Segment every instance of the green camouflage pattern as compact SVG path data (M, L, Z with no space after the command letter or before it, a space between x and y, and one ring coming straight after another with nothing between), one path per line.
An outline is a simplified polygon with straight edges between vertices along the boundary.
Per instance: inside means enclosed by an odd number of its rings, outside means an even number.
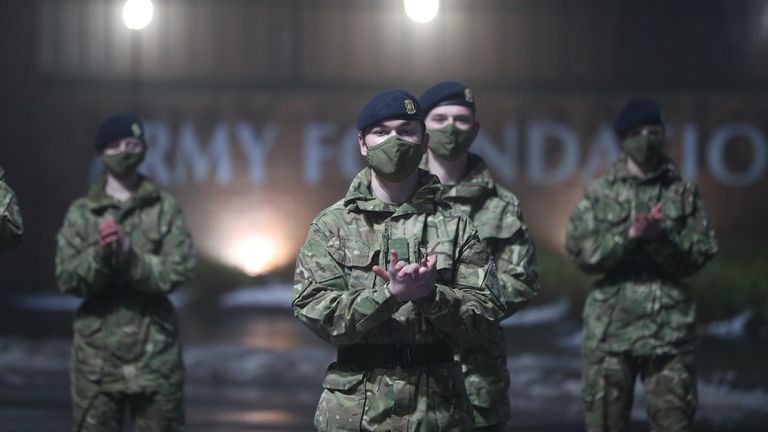
M686 353L654 356L635 356L625 353L609 353L595 351L585 354L584 360L582 393L584 398L588 432L599 432L610 431L625 432L630 430L630 417L634 394L634 383L639 375L643 384L646 407L652 430L656 432L690 432L697 404L695 357L691 352Z
M584 197L577 205L568 223L566 235L566 249L583 271L602 275L588 295L584 311L585 326L584 347L589 350L598 348L613 352L629 352L639 355L675 353L692 348L695 338L695 307L689 287L680 280L698 270L717 253L717 245L710 219L694 184L680 177L673 162L666 160L653 176L642 181L631 175L626 167L626 159L622 157L609 172L588 185ZM628 232L636 213L649 212L658 201L665 215L664 234L655 240L629 239Z
M165 386L152 393L143 393L133 394L100 392L96 394L84 411L76 416L82 420L75 430L83 432L122 432L126 406L132 414L135 430L143 432L179 432L184 431L185 416L182 402L183 398L183 382L178 384Z
M0 166L0 253L14 246L20 242L23 235L23 223L14 192L4 181L4 171Z
M606 356L628 356L632 361L647 357L670 357L675 365L683 360L684 356L692 355L696 343L695 306L690 288L681 279L694 273L716 254L718 248L711 222L694 183L681 178L672 160L664 159L655 173L644 179L637 178L628 171L626 156L622 155L608 172L587 186L584 198L578 203L569 221L566 232L566 250L584 272L602 275L589 292L583 311L584 396L589 430L600 430L598 418L620 411L624 413L623 403L631 396L633 385L622 390L629 395L604 395L597 384L605 366L601 361ZM659 202L665 217L662 235L652 239L629 239L628 232L636 214L648 212ZM683 402L666 405L667 416L687 418L690 425L695 407L695 383L681 374L676 395L685 402L685 411L674 410ZM649 371L641 372L645 376L646 394L651 384ZM653 430L691 430L673 428ZM634 377L626 385L634 383Z
M56 276L61 291L83 298L74 321L73 365L71 379L76 431L98 393L141 394L177 388L183 383L184 374L176 313L167 295L178 286L192 277L195 261L191 237L178 204L174 198L158 189L149 179L142 178L139 187L127 201L120 203L104 193L105 178L93 184L87 196L74 201L67 212L63 226L57 235ZM114 218L130 238L132 250L128 269L118 268L99 244L97 224L105 218Z
M311 224L308 236L298 255L292 306L295 315L319 337L337 346L360 343L375 344L423 344L444 342L457 349L480 345L497 324L503 313L497 278L489 256L469 219L439 199L441 187L437 178L423 170L419 170L419 188L409 200L399 205L385 204L374 197L371 191L371 171L366 167L353 181L345 197L319 214ZM456 361L443 364L410 368L351 370L334 363L329 367L324 380L324 388L315 417L315 425L320 431L367 430L429 431L466 431L473 427L460 365ZM388 250L393 247L401 251L401 258L414 263L431 254L437 254L437 281L435 295L404 303L391 294L386 283L371 270L374 265L387 266Z
M481 157L468 153L468 173L461 182L452 186L446 186L441 198L469 216L477 228L480 238L494 259L505 308L505 317L511 315L537 294L539 288L538 275L534 242L524 221L520 204L515 195L495 182ZM473 407L475 426L486 427L504 425L511 415L508 393L510 380L507 364L506 342L502 326L497 326L488 342L481 347L466 349L458 355L462 363L468 395Z

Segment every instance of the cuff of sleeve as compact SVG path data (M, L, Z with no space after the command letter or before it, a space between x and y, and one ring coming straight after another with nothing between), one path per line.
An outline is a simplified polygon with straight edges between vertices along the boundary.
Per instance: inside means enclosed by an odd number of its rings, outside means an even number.
M107 255L103 248L104 247L97 246L93 248L92 253L92 257L93 261L97 266L97 270L103 271L105 267L108 263L107 262Z
M663 233L657 240L648 242L645 247L646 250L653 259L660 262L664 261L678 249L678 246L669 233Z
M135 281L141 281L145 279L148 271L146 262L141 255L137 253L132 249L130 254L129 261L129 272L130 280Z
M394 312L401 307L407 302L400 299L391 292L389 283L388 283L377 289L376 297L380 302L381 306L390 306Z
M93 272L94 270L93 278L94 278L91 284L89 284L84 295L87 296L93 295L103 291L104 287L103 283L109 276L112 270L107 260L108 256L102 247L92 247L91 258L93 261Z
M438 314L441 310L439 302L437 300L437 291L439 287L436 285L435 289L430 293L426 296L412 301L412 302L419 312L426 316L433 316Z

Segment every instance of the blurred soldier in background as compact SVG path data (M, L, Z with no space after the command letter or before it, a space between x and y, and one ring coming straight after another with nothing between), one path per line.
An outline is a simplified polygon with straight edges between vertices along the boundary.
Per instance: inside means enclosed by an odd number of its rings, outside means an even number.
M420 99L429 136L429 149L424 162L431 173L437 175L445 188L441 198L469 216L477 228L479 236L495 261L506 317L512 314L538 293L538 271L533 240L523 220L520 204L515 195L495 182L481 157L468 151L479 132L474 95L470 88L457 81L443 81L429 88ZM490 334L491 338L481 346L465 349L459 353L469 397L473 407L476 430L491 431L503 430L511 415L508 394L510 381L507 366L506 344L502 327L497 325Z
M587 186L584 198L578 203L567 226L566 249L583 271L603 275L589 293L584 309L583 352L583 393L588 431L628 431L636 376L642 380L652 429L656 432L691 431L697 402L697 394L694 349L696 343L695 306L689 287L680 280L698 270L718 252L713 229L695 184L680 177L675 164L664 153L665 131L661 108L655 101L638 99L627 104L616 120L614 128L622 143L623 153L608 172Z
M394 431L467 431L473 428L471 409L468 402L460 364L453 359L453 352L478 343L494 331L502 312L497 278L489 256L469 218L438 198L441 188L438 179L418 167L428 144L418 100L403 90L390 90L377 95L362 109L357 122L359 149L370 165L355 177L345 197L315 217L297 260L292 307L296 316L320 337L338 347L338 360L327 369L314 425L321 431L389 430Z
M191 238L177 201L136 171L147 150L142 124L134 115L118 114L106 119L99 127L94 145L108 173L93 184L87 196L74 201L68 211L57 239L56 276L61 290L84 299L75 317L71 390L74 407L73 431L122 432L124 411L128 408L139 431L180 431L184 424L183 393L184 372L175 310L167 296L181 283L191 279L195 262Z
M4 181L4 171L0 166L0 252L1 252L19 243L23 234L23 223L14 192L11 189Z

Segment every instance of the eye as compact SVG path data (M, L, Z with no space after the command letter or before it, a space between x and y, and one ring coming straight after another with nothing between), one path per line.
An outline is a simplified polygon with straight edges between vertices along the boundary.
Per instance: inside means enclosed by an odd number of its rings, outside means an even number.
M400 129L400 135L405 136L412 136L416 134L416 128L412 126L407 126Z
M458 117L456 118L455 119L455 124L465 127L471 126L471 122L472 123L470 119L466 117Z

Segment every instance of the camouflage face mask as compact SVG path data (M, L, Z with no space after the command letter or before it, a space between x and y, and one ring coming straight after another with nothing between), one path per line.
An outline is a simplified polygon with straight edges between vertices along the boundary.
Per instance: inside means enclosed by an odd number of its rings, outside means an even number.
M663 139L642 135L625 139L622 145L624 153L636 163L642 167L653 167L659 159L663 150Z
M367 159L372 170L380 177L388 181L395 182L399 182L405 179L417 169L423 155L421 148L421 144L412 142L404 139L398 136L392 136L376 146L367 146Z
M430 136L429 149L438 157L442 159L451 161L457 159L467 152L475 138L475 132L471 129L467 130L459 129L453 123L439 129L431 129L428 131Z
M134 172L143 161L145 156L145 151L134 152L123 151L119 153L110 155L102 155L101 160L107 170L113 175L117 177L123 177Z

